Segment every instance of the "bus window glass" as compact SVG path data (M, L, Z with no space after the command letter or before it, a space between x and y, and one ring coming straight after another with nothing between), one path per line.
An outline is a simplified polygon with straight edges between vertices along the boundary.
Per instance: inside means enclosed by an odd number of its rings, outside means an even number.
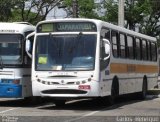
M112 32L112 39L113 51L113 55L114 57L118 57L119 56L118 53L118 45L117 47L118 43L118 33L113 31Z
M148 55L148 59L150 62L151 58L151 44L148 40L147 47Z
M141 59L141 54L140 43L140 39L136 38L135 42L136 40L136 47L135 51L136 59L139 60Z
M152 61L156 61L157 59L157 55L156 44L155 43L151 43L151 51Z
M120 34L120 56L121 58L125 58L126 56L126 49L125 46L126 48L125 39L125 35L124 34Z
M143 60L147 60L147 44L145 40L142 40L142 56Z
M134 55L133 46L133 37L129 36L127 36L127 40L128 48L128 58L130 59L134 59Z
M50 70L48 71L55 70L93 70L94 68L95 57L96 43L96 35L94 34L82 34L80 35L47 35L39 36L37 37L36 56L36 70Z
M13 35L9 34L8 35L6 34L0 34L0 54L3 64L20 64L21 62L21 57L22 53L21 42L23 38L23 36L21 35L11 34Z
M105 28L102 28L101 33L101 37L106 39L110 40L110 30Z

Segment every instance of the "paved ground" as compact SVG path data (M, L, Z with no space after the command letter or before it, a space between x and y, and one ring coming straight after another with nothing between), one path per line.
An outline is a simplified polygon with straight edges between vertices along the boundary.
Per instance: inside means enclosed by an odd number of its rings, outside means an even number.
M113 105L112 106L108 104L105 105L100 102L96 100L87 99L68 102L65 106L60 107L56 107L52 101L47 100L41 103L37 103L36 105L29 105L25 103L21 99L17 100L13 99L0 99L0 122L36 122L34 121L41 122L80 122L85 121L92 122L96 121L103 122L109 121L107 122L134 122L132 121L139 122L143 122L143 118L145 122L159 122L160 120L160 98L156 97L159 95L148 95L146 99L147 100L138 100L135 95L126 95L128 96L123 96L119 98L117 102Z

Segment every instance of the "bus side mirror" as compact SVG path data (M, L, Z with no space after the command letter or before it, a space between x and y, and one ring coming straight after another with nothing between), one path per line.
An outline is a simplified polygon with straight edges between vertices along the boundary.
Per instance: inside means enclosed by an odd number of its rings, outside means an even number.
M33 44L35 33L36 32L34 32L30 34L26 37L25 50L27 54L31 59L32 57L32 52Z
M26 42L25 50L27 54L30 58L32 58L31 49L31 44L30 40L27 39Z
M110 44L109 40L105 39L101 40L103 41L105 50L105 55L106 55L103 60L106 60L110 58L110 48L111 44Z

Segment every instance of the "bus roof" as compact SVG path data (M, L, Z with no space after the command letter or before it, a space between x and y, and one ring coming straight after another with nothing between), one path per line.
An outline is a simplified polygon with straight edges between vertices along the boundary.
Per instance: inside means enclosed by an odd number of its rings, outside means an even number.
M40 24L44 23L57 22L82 22L82 21L86 22L84 21L88 22L92 22L96 24L98 28L97 27L97 31L101 31L101 27L103 27L103 26L108 28L111 29L119 31L123 33L127 33L127 34L135 36L146 39L154 41L156 41L156 39L157 38L153 37L143 34L127 29L113 24L99 20L95 19L78 18L66 18L64 19L55 19L42 21L37 24L37 26Z
M30 25L23 23L12 23L0 22L0 33L22 33L28 31L34 31L35 29L36 28L32 25Z

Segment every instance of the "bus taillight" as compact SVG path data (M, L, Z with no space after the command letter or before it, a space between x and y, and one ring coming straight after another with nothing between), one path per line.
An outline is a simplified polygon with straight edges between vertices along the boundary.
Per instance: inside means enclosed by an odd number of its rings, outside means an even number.
M16 84L20 84L20 80L18 79L16 79L12 81L14 82L12 83Z

